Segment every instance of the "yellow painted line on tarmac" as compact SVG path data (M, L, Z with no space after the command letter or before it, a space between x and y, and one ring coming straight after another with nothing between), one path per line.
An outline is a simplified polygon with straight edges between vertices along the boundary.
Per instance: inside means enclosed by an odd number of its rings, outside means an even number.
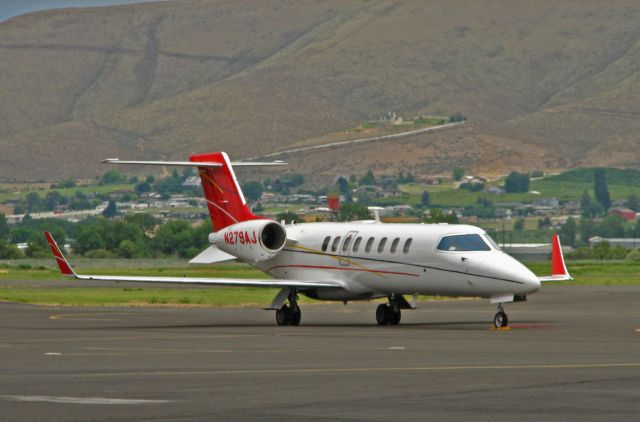
M123 315L135 315L132 313L71 313L69 314L57 314L49 316L49 319L54 320L65 320L69 319L78 320L108 320L113 321L118 319L113 319L95 318L95 316L102 315L108 316ZM87 317L94 317L92 318L85 318Z
M102 341L136 340L167 340L167 336L124 336L120 337L88 337L66 338L55 338L55 342L79 342ZM204 335L182 336L173 336L172 340L193 339L205 339L228 338L261 337L266 335L260 334L230 334L226 335L222 334L220 335ZM3 339L3 342L12 344L27 343L50 343L54 340L50 338L44 338L40 339ZM123 327L125 330L127 327ZM270 334L266 336L271 336Z
M123 377L164 376L185 376L242 375L301 374L336 373L366 373L407 372L482 371L501 370L526 370L549 369L553 370L564 369L591 369L640 368L640 363L605 363L583 364L551 364L529 365L489 365L467 366L442 366L420 367L375 367L353 368L308 368L290 369L284 368L245 370L221 370L199 371L140 371L80 373L34 374L0 374L0 378L16 377L65 378L100 378Z

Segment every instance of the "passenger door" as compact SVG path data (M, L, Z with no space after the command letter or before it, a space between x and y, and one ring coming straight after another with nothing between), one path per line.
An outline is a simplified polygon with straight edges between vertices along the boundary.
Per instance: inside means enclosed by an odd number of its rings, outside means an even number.
M342 266L349 266L352 247L352 245L358 233L357 231L350 231L346 233L346 234L340 246L339 253L339 264Z

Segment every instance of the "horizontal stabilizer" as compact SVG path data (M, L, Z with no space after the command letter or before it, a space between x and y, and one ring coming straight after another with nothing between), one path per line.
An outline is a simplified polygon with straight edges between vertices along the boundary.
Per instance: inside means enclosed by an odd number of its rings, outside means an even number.
M206 249L195 257L190 260L189 263L194 264L210 264L232 260L236 259L236 257L220 250L215 245L211 245Z
M109 158L102 161L103 163L112 164L150 165L163 166L194 167L222 167L224 164L217 162L206 162L202 161L198 162L188 161L151 161L129 160L121 160L118 158ZM232 162L231 165L235 167L264 166L283 166L288 164L281 161L275 161L273 162Z

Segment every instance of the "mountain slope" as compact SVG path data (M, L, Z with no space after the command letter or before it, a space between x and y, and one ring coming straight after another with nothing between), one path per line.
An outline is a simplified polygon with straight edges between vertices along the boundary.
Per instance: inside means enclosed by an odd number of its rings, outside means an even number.
M555 168L582 165L635 165L638 160L639 71L640 6L634 1L537 2L363 1L218 1L188 0L106 8L52 11L22 16L0 24L0 173L0 179L53 179L65 176L92 176L105 170L94 163L107 156L177 158L195 151L227 150L235 159L275 151L309 138L351 127L392 110L405 115L447 115L460 110L473 123L466 128L372 147L347 147L292 159L305 162L304 169L315 174L348 173L375 163L391 172L403 167L419 172L445 172L455 165L495 173L521 168Z

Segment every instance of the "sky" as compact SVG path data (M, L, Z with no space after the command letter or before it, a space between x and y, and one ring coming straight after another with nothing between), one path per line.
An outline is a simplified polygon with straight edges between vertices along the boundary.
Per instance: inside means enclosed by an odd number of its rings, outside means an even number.
M22 14L36 11L59 8L78 7L93 7L137 3L148 2L154 0L0 0L0 22L12 17Z

